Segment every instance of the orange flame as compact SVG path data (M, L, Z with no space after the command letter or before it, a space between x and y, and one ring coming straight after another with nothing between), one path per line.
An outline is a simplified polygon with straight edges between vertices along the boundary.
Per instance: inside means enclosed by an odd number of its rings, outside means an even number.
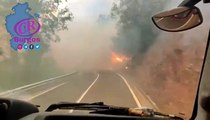
M115 63L122 63L128 60L128 58L126 56L118 54L114 52L112 52L112 62Z

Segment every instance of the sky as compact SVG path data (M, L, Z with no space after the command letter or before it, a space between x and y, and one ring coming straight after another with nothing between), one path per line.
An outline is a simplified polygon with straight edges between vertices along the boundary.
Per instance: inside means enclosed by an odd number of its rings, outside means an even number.
M68 26L70 30L66 31L62 31L58 34L62 41L51 44L51 53L53 57L59 66L63 69L68 70L69 68L74 69L80 68L91 69L101 66L102 68L111 66L110 61L113 44L111 39L116 36L117 32L115 23L109 22L104 25L97 23L98 17L100 14L104 14L109 15L112 4L114 0L68 0L70 9L73 14L74 18L72 22L71 21ZM178 5L181 0L177 0L168 5L168 9L171 9ZM207 9L201 8L204 6L200 7L203 12ZM207 15L205 13L205 18Z
M69 29L68 31L60 31L58 34L62 41L51 44L51 53L53 57L59 66L63 69L69 71L69 69L93 69L99 66L104 67L110 65L112 39L116 34L115 23L109 22L105 25L99 24L97 21L100 14L105 14L109 16L113 0L69 0L70 6L69 4L70 10L73 14L74 18L68 25Z
M70 4L70 8L75 18L74 20L83 20L88 18L89 19L97 19L99 14L109 14L113 1L114 0L71 0L69 2Z

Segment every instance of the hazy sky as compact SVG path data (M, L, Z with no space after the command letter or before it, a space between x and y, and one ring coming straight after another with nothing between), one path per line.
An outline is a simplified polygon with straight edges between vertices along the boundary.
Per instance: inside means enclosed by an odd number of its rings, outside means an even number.
M105 25L102 25L97 22L99 14L105 14L109 15L113 0L69 0L70 5L69 6L72 13L74 17L73 21L69 23L69 31L62 31L58 34L62 41L55 43L51 43L51 52L54 58L60 67L66 70L73 69L91 69L100 67L108 66L111 59L111 53L112 37L115 36L116 32L115 28L115 24L110 22Z
M69 6L72 13L74 17L73 21L69 23L69 31L62 31L58 34L62 41L51 44L51 53L53 57L61 68L68 70L69 69L83 68L88 69L99 67L108 67L110 64L112 48L113 45L112 40L113 37L116 36L117 30L114 22L109 22L105 25L97 23L97 21L99 14L105 14L109 15L112 4L114 0L69 0ZM172 2L164 9L170 9L174 8L178 5L181 0L174 1ZM205 10L202 5L202 10ZM206 16L209 14L203 14ZM208 12L203 12L206 13Z
M83 20L88 18L89 19L97 19L99 14L109 14L112 4L112 2L115 0L71 0L69 1L71 10L72 11L75 18L74 20Z

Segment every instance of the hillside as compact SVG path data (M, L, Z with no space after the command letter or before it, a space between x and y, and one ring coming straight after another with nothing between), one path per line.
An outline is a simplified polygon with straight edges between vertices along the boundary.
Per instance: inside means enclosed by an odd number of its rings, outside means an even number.
M165 34L160 36L158 42L155 43L144 57L142 63L133 76L137 76L135 80L137 87L143 89L151 98L163 112L169 113L173 113L177 114L183 112L188 119L191 115L194 103L195 95L199 78L204 53L206 44L207 36L201 38L203 39L198 39L200 36L190 35L190 33L174 33L172 34Z

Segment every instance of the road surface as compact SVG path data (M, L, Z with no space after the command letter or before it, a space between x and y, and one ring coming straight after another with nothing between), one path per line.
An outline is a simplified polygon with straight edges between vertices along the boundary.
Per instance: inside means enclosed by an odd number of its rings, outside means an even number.
M30 85L26 87L23 87L19 89L15 89L12 93L10 90L10 94L6 94L3 96L29 101L37 105L41 105L40 110L44 110L51 104L61 102L103 102L106 104L118 106L129 107L146 107L155 108L155 107L151 100L147 99L147 97L141 92L127 79L121 74L110 71L100 71L98 72L79 72L72 74L60 77L54 79L40 84Z

